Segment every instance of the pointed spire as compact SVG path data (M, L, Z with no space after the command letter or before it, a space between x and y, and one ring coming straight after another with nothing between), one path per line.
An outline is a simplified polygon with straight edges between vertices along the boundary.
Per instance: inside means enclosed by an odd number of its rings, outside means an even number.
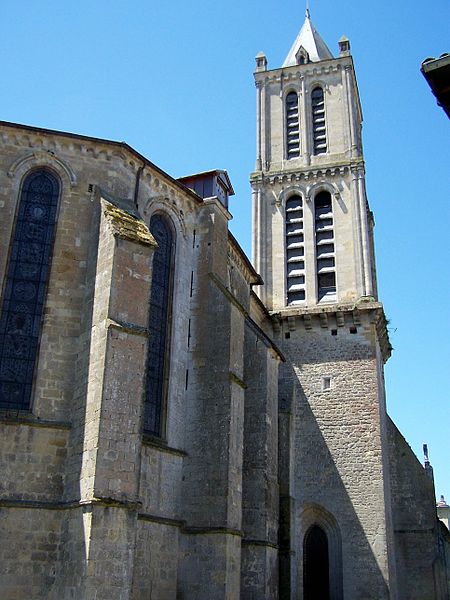
M318 62L322 60L332 59L333 55L311 21L309 7L309 1L306 2L306 15L304 23L300 31L283 64L283 67L292 66L298 64L299 51L302 50L308 54L309 61L314 62Z

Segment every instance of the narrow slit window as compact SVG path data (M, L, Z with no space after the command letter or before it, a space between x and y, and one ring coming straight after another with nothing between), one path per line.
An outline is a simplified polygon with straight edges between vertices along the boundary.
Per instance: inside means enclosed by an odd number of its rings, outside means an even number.
M300 136L299 115L298 96L296 92L290 92L286 97L286 141L287 149L286 154L288 159L297 158L300 154Z
M0 410L30 410L34 374L36 370L39 343L42 329L44 307L53 251L59 193L59 183L51 173L43 170L34 172L26 177L21 194L13 237L0 315Z
M172 301L172 293L174 240L171 228L165 218L159 214L154 214L150 221L150 231L159 245L154 254L149 315L149 327L150 337L148 347L146 391L144 413L144 432L155 437L162 437L166 398L169 363L169 350L171 323Z
M328 302L336 300L336 281L335 258L334 229L331 194L327 191L323 191L318 193L315 199L315 223L316 245L316 264L318 295L318 301Z
M313 147L315 156L327 152L327 144L326 123L325 108L324 93L322 87L316 87L311 94L312 117L313 133Z
M303 201L302 197L298 195L293 195L286 201L285 218L286 272L286 287L287 305L293 305L305 303L305 287L304 236L303 213Z

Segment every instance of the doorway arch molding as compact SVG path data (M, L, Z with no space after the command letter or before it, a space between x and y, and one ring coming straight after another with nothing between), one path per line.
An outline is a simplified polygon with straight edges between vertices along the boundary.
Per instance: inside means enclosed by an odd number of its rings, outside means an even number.
M305 506L300 515L299 522L300 535L301 537L302 559L300 567L301 572L300 585L303 590L303 551L305 539L312 527L317 526L321 528L326 534L328 543L329 565L330 600L343 600L343 580L342 575L343 571L342 560L342 545L340 529L337 521L334 516L320 505L311 503ZM300 597L304 597L302 592Z

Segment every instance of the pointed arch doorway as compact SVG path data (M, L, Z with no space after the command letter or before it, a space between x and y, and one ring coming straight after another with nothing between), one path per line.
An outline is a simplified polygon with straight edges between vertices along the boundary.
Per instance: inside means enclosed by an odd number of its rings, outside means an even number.
M327 535L324 530L317 525L313 525L307 532L304 539L303 560L304 600L331 600L330 594L329 552Z
M300 565L301 576L298 582L299 586L298 595L304 600L343 600L342 544L339 526L334 516L317 504L310 504L301 512L299 523L300 527L302 559Z

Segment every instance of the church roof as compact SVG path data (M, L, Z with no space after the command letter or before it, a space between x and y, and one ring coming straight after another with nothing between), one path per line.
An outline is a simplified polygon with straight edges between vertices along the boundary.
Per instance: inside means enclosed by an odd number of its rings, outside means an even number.
M297 56L300 49L302 46L308 53L310 61L314 62L318 62L322 60L332 59L333 55L311 21L309 10L307 9L305 21L283 64L283 67L298 65Z

